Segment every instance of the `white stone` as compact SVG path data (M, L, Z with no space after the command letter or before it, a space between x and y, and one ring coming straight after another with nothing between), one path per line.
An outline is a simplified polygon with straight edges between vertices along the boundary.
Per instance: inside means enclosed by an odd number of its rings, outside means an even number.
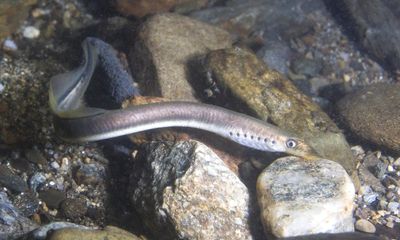
M9 39L5 39L7 40L4 40L3 45L3 49L7 51L14 51L18 50L18 48L16 44L13 40Z
M31 39L37 38L40 34L40 30L33 26L26 26L28 27L24 28L23 32L23 36L26 38Z
M355 195L355 191L354 186L350 178L342 166L335 162L323 159L314 161L306 161L296 157L285 157L277 160L265 169L258 178L257 185L257 192L261 215L265 231L271 233L277 237L287 237L320 233L331 233L350 232L354 231L353 217L353 202Z

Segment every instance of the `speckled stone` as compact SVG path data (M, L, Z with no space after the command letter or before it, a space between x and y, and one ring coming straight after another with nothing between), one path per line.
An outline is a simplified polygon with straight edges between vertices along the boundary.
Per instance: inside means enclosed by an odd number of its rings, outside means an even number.
M143 95L160 96L172 99L189 100L194 101L196 98L190 80L191 73L190 63L198 56L206 53L211 50L225 48L231 46L232 42L228 33L221 29L177 14L159 14L148 19L143 25L138 36L138 40L130 54L130 62Z
M400 88L400 84L389 84L381 83L377 84L371 85L359 91L357 91L346 96L337 103L337 111L346 125L356 134L363 138L376 144L385 146L396 151L400 151Z
M249 194L247 188L240 180L223 162L218 156L203 144L195 141L181 141L176 143L150 143L147 148L147 160L137 165L132 176L131 188L132 192L132 201L137 211L141 214L148 226L155 235L155 239L252 239L249 224Z
M277 237L288 237L320 233L337 233L354 231L353 218L353 202L355 195L355 190L352 182L343 167L332 161L323 159L314 161L304 161L296 157L285 157L277 160L267 167L259 176L257 183L257 194L260 207L263 224L266 232L270 232Z

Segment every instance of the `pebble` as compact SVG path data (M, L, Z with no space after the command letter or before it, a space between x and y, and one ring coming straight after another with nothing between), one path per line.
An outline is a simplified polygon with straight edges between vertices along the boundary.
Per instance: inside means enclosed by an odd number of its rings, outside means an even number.
M39 201L35 195L29 192L25 192L27 193L22 193L13 198L13 204L14 204L16 208L18 208L22 215L26 217L30 217L31 216L38 211L39 207Z
M35 240L44 240L48 234L49 232L54 231L60 229L66 228L75 229L87 230L91 230L91 228L73 223L67 222L62 222L58 221L60 222L52 222L48 224L41 226L33 231L32 234Z
M72 220L75 220L85 215L87 211L88 208L85 200L81 198L69 198L64 200L61 204L61 209L64 215L68 218Z
M6 39L5 41L4 39L3 46L3 50L9 52L14 52L18 50L18 46L17 45L14 41L10 39Z
M8 167L4 165L0 165L0 185L9 189L13 191L20 192L24 192L28 190L28 186L26 182L19 176L13 173Z
M342 166L335 162L323 159L310 162L296 157L284 157L276 160L270 165L259 175L257 183L257 196L261 211L261 217L264 227L266 233L270 233L279 238L320 233L337 233L354 231L353 216L353 202L355 195L355 191L353 183Z
M28 26L24 28L23 32L23 36L26 38L30 39L34 39L38 37L39 37L40 33L40 30L33 26Z
M39 198L46 203L47 206L52 209L58 209L61 203L66 199L66 195L65 192L53 189L47 189L49 190L44 190L39 192Z
M388 210L394 213L394 214L398 214L400 210L400 203L398 202L389 202L387 206Z
M38 187L44 184L45 183L47 179L44 173L42 172L37 172L30 178L29 183L30 187L32 191L36 192Z
M374 233L376 232L376 228L375 227L372 223L367 220L363 219L358 219L355 224L355 228L359 231L369 233Z
M82 164L77 170L74 176L74 180L79 184L92 185L97 184L103 181L104 181L105 175L105 169L103 165L96 163L93 163L89 164Z

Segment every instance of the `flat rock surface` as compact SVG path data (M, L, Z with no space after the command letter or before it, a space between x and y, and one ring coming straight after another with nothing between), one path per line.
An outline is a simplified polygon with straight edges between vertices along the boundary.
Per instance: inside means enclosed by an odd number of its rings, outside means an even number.
M400 88L400 84L377 84L366 87L363 89L347 95L337 103L337 111L344 123L349 127L352 132L361 137L378 145L382 145L388 148L396 151L400 151Z
M277 237L288 237L302 235L321 233L337 233L354 231L353 220L353 202L355 195L355 190L352 182L344 169L338 164L329 160L304 161L299 158L293 157L285 157L277 160L270 165L259 175L257 183L257 194L260 207L263 224L266 232L270 232Z
M130 60L136 79L139 83L140 87L145 95L160 96L172 99L187 100L195 101L196 97L193 88L197 84L196 79L192 79L190 64L200 56L211 50L224 48L228 47L232 44L229 33L219 28L182 16L175 14L160 14L152 17L144 24L139 33L138 40L130 54Z

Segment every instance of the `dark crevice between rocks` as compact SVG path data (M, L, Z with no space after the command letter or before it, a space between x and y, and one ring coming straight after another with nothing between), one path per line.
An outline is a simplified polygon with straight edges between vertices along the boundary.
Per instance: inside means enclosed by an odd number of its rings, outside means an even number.
M110 160L108 166L108 175L106 183L107 197L104 208L105 214L104 212L105 218L104 225L110 225L117 226L136 234L142 234L144 231L142 226L143 224L140 219L137 212L129 205L129 197L128 193L129 185L129 176L134 166L134 164L131 153L135 147L126 137L121 137L103 141L101 143L105 157Z
M179 236L178 232L169 216L162 213L162 197L164 189L169 186L172 186L176 179L184 175L191 164L195 147L192 142L151 142L142 146L136 159L133 171L130 177L129 190L131 198L131 202L139 213L145 224L150 229L160 229L157 233L148 231L148 234L158 239L175 239Z

